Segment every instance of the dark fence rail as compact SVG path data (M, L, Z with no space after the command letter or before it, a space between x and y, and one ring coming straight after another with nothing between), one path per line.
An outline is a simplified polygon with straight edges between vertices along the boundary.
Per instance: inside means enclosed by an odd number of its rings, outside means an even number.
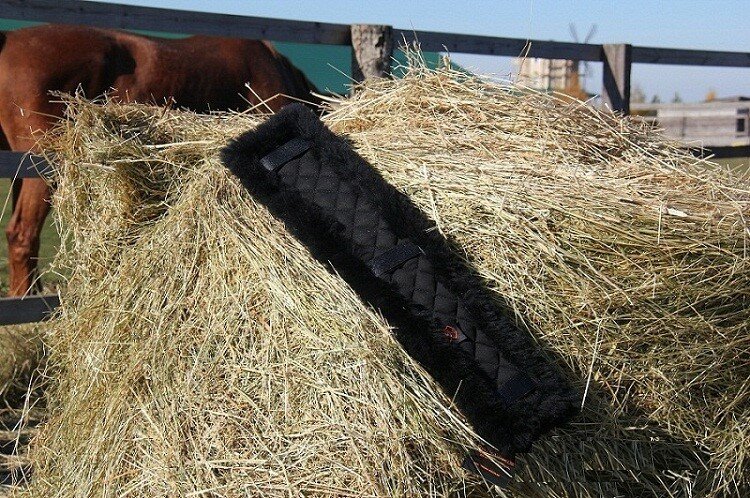
M85 25L105 28L158 31L185 34L196 34L292 42L343 45L349 44L349 25L275 19L201 12L73 0L2 0L0 4L0 17L21 20L55 23Z
M20 298L0 298L0 326L5 325L13 325L27 323L38 322L48 318L55 308L59 307L60 301L58 295L50 294L51 295L31 296Z
M678 65L704 66L725 67L750 67L750 53L744 52L735 52L702 50L680 49L648 47L633 46L632 63L639 63Z
M340 45L353 45L353 74L372 75L374 66L389 68L390 50L352 43L354 32L356 40L372 40L378 37L362 36L363 29L381 33L396 43L418 41L423 50L503 56L521 56L602 62L604 67L602 97L612 111L629 114L631 65L636 63L737 67L750 67L750 53L646 47L618 44L605 45L522 39L399 29L386 26L348 25L210 13L75 0L0 0L0 17L19 20L82 25L120 29L156 31L185 34L197 34L289 42ZM0 325L42 319L60 302L55 295L19 299L7 298L0 300ZM46 171L46 165L41 158L3 150L0 154L0 178L22 178L35 176ZM377 53L377 59L366 55Z
M49 166L43 157L21 152L0 151L0 178L32 178L41 176L49 171Z
M601 61L601 45L592 44L508 38L462 34L394 29L393 33L397 42L404 40L409 43L417 40L424 51L447 51L453 53L461 53L515 57L525 54L529 57L556 59L571 59L589 61Z

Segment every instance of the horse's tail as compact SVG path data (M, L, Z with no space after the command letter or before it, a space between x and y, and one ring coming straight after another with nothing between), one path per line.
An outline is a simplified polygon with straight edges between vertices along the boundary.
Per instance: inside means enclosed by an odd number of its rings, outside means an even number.
M6 40L6 36L5 32L0 31L0 50L1 52Z

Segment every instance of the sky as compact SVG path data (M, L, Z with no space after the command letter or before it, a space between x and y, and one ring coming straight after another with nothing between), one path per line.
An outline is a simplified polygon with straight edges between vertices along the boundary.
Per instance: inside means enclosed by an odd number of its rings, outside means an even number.
M687 0L658 1L570 0L381 0L356 1L351 0L140 0L116 0L120 3L244 15L348 24L357 23L388 24L398 28L544 40L573 41L568 25L574 22L581 37L595 24L598 28L591 43L629 43L634 45L750 52L750 0L726 0L707 1ZM672 100L676 92L686 102L702 100L711 89L719 96L750 95L750 68L714 68L641 64L634 64L632 71L632 82L644 91L648 100L657 94L663 102ZM466 68L482 74L490 74L505 78L512 76L513 64L510 58L456 54L452 54L452 59ZM591 63L586 85L589 92L598 93L601 88L601 63Z

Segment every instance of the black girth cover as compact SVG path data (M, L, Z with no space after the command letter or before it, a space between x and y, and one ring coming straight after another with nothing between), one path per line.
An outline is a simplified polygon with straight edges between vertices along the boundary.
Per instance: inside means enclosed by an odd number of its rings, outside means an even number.
M434 225L408 198L386 182L365 160L355 153L347 141L329 131L311 111L301 105L290 105L256 129L237 138L223 150L223 161L251 193L285 223L288 229L311 250L316 259L332 266L364 300L378 309L394 328L398 341L441 385L473 425L477 433L507 457L529 450L532 442L544 432L567 421L577 410L579 398L526 332L519 330L509 312L503 310L453 245L434 229Z

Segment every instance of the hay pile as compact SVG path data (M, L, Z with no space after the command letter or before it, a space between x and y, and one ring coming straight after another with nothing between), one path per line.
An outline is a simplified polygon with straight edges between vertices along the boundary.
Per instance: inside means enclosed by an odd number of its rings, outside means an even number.
M38 326L26 325L18 325L14 326L0 326L0 410L7 404L16 404L19 397L29 392L32 388L34 372L43 365L44 353L44 343Z
M444 497L461 488L487 489L478 479L464 477L460 464L466 447L474 446L474 438L427 379L397 346L383 320L366 308L350 290L320 265L265 210L250 199L213 156L235 125L243 129L258 122L250 118L205 118L142 107L98 107L78 101L58 143L63 156L57 193L57 216L66 230L60 263L72 269L59 320L52 324L51 357L56 383L50 398L50 419L31 451L35 475L28 496L348 496L418 496L425 492Z
M34 325L17 325L15 326L0 326L0 496L5 496L8 485L15 481L22 480L28 461L26 454L29 439L36 431L35 426L44 415L43 398L38 388L40 369L44 369L44 343L39 327Z
M653 480L702 496L720 490L745 497L750 491L750 265L748 250L749 183L695 159L645 126L614 118L576 102L562 104L543 94L528 94L452 75L420 71L401 83L375 82L328 118L336 130L351 135L365 156L433 216L442 230L465 246L468 257L500 294L507 297L530 329L566 361L573 377L586 380L586 412L565 446L551 445L550 460L542 462L538 451L534 467L540 479L559 457L586 460L581 467L604 471L605 479ZM696 442L700 464L672 448Z
M259 122L251 115L200 116L139 106L95 105L73 100L68 120L49 147L61 160L55 204L65 240L58 263L71 273L60 318L51 324L55 385L50 395L51 419L31 448L36 477L24 496L243 496L411 496L491 493L459 469L460 449L476 443L447 401L397 347L384 324L336 277L330 275L229 177L215 155L225 141ZM748 187L744 181L711 171L644 127L600 113L581 104L478 81L448 70L428 71L417 64L402 80L368 82L353 99L341 102L325 120L335 131L349 134L358 150L429 213L445 233L459 241L489 283L510 301L529 330L560 357L571 379L587 391L584 412L573 425L544 439L526 459L513 496L740 496L749 490L750 355L747 239Z

